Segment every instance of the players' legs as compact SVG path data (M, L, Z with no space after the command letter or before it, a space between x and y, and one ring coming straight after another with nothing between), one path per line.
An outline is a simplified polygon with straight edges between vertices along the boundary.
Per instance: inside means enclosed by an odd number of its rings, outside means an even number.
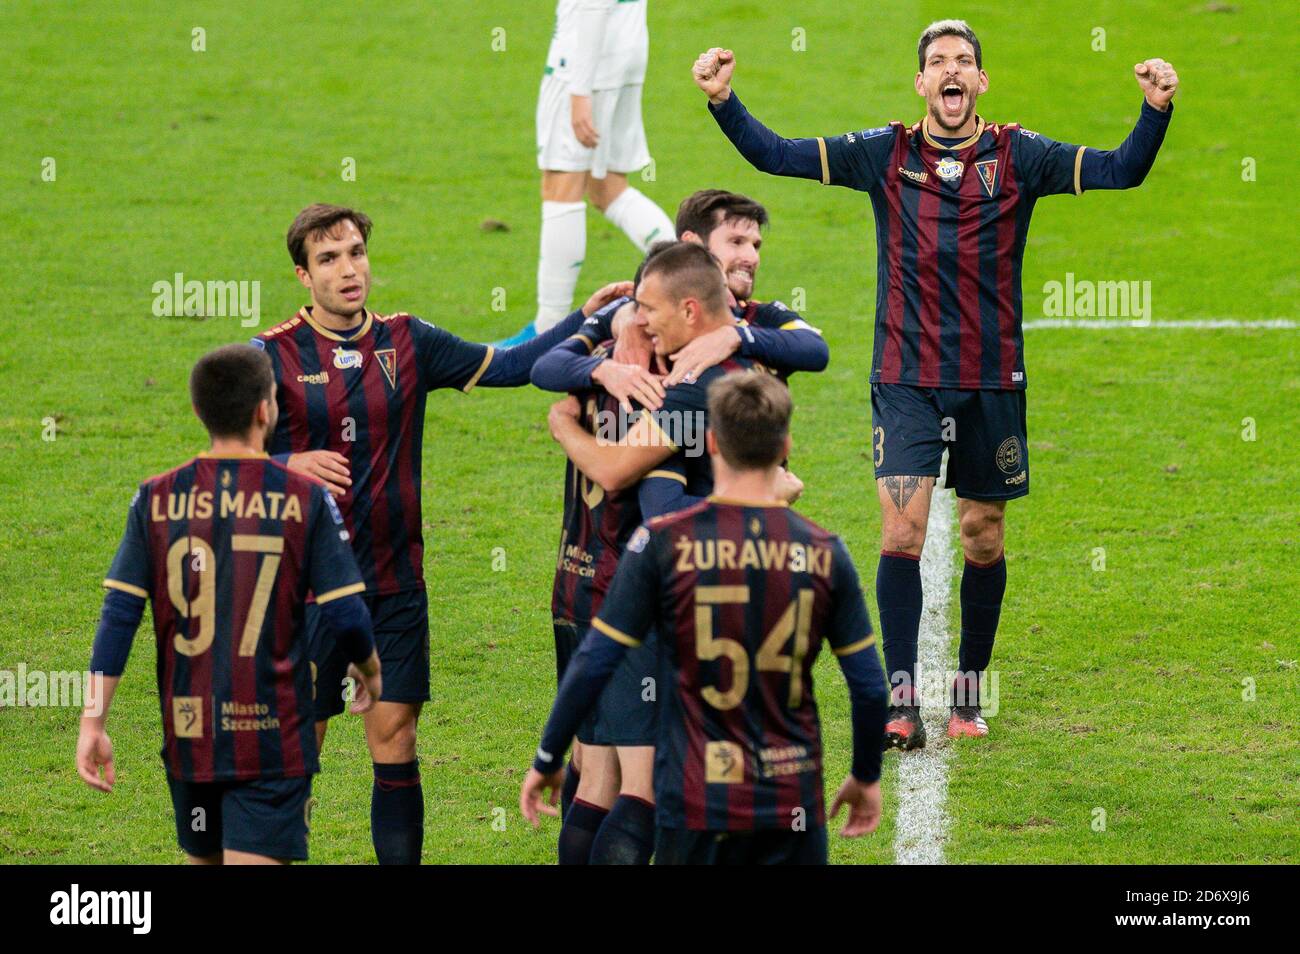
M537 281L537 310L534 326L536 333L543 333L569 314L575 290L585 256L586 240L586 205L582 198L589 178L586 171L543 170L541 183L542 205L542 218Z
M323 753L323 748L328 728L328 720L320 720L315 723L315 731L318 753Z
M621 782L618 795L592 846L591 864L648 865L654 849L655 821L653 785L654 746L617 746L617 755Z
M222 863L226 865L289 865L291 861L241 851L227 850L223 852L223 858L216 863Z
M609 221L621 229L643 254L654 241L673 239L675 233L673 224L664 211L652 200L628 184L626 174L608 171L603 179L593 177L588 180L587 194L592 204L601 210Z
M366 739L373 761L374 778L371 807L372 840L379 864L419 864L422 850L424 811L423 793L416 751L416 731L422 703L379 701L365 716Z
M892 688L892 700L895 705L919 705L916 682L917 649L922 603L920 557L927 531L930 502L936 480L930 476L881 476L877 481L882 520L882 549L877 576L877 599L887 672Z
M564 815L558 847L558 862L563 865L584 865L589 863L592 844L617 797L619 789L619 769L616 751L613 747L582 744L582 767L578 784L573 800Z
M959 677L954 686L953 705L978 705L979 680L990 661L1007 580L1004 546L1006 500L958 499L962 548L965 559L960 591L961 619L961 637L959 653Z

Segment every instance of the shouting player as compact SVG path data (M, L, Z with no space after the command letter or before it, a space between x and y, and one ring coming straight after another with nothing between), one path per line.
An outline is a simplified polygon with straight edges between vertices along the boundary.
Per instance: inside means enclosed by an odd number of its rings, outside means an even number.
M883 547L877 578L877 597L895 708L886 733L891 744L907 751L925 744L915 672L922 593L919 560L926 533L931 494L945 446L949 453L947 480L959 499L960 532L965 561L961 587L960 675L952 682L948 735L985 736L989 730L980 712L979 675L988 667L1006 585L1004 522L1006 502L1029 490L1020 278L1028 226L1035 201L1042 196L1138 186L1151 168L1170 120L1179 78L1170 63L1153 58L1134 67L1144 100L1136 127L1118 149L1105 151L1057 142L1013 124L990 124L976 113L977 98L989 88L977 37L963 21L945 20L930 25L920 36L914 88L927 104L923 119L909 126L898 122L832 138L783 139L751 117L730 86L736 63L733 51L714 48L700 55L694 66L695 83L708 95L711 114L742 155L761 171L867 191L874 208L878 249L876 323L871 374L874 464L882 515Z
M628 174L646 166L651 161L642 120L641 99L649 48L645 0L558 0L555 27L540 88L536 114L537 160L541 172L542 218L537 283L536 319L502 345L518 344L552 327L568 314L586 251L586 207L584 195L644 253L653 241L673 238L672 222L655 202L627 183Z
M844 804L851 810L842 833L850 838L874 831L880 819L880 758L887 693L856 571L840 539L786 508L781 463L789 453L791 402L787 389L764 372L737 372L710 387L708 447L715 477L714 495L689 509L649 521L629 542L609 594L563 681L534 762L520 790L521 811L536 826L538 811L554 814L542 801L544 791L560 786L563 751L577 724L590 709L628 651L657 629L657 670L662 699L654 780L657 811L656 862L662 864L824 863L827 855L819 721L812 691L812 670L823 638L830 644L849 684L853 732L853 764L831 807L832 819Z
M602 719L600 706L580 728L562 794L563 824L559 841L560 864L643 862L652 850L653 813L648 798L652 757L642 741L653 738L653 728L639 719L629 726L626 714L615 710ZM566 461L564 523L552 597L552 608L559 678L601 603L628 538L644 518L684 507L701 499L687 495L685 464L675 460L648 471L634 488L607 490L579 470L571 459ZM659 410L665 395L664 385L644 367L613 360L610 342L599 342L595 316L577 334L536 361L532 381L544 389L575 392L578 426L587 433L616 435L631 430L641 409ZM784 330L757 328L744 337L743 349L781 373L823 369L828 355L820 335L789 312L782 312ZM620 683L637 688L644 675L629 664ZM732 334L732 341L715 360L728 358L742 338ZM624 786L619 759L632 766ZM625 703L617 691L611 693L611 705ZM619 311L621 301L606 306L607 311ZM644 262L634 281L639 285L645 266ZM625 336L635 327L621 326Z
M281 412L271 443L272 454L285 455L289 466L325 481L338 497L364 581L378 652L384 666L384 695L366 715L366 736L374 767L371 812L372 840L380 863L418 863L422 851L424 803L416 753L416 727L422 704L430 698L428 608L424 582L421 501L424 417L429 390L507 387L526 385L535 357L574 332L600 305L631 290L628 282L607 286L554 329L517 348L501 349L470 342L407 314L379 315L365 309L371 282L367 245L372 223L362 212L344 207L318 204L302 210L289 229L286 242L299 280L310 292L311 302L289 320L252 340L272 358ZM346 663L323 621L309 612L308 626L317 672L317 732L322 745L328 720L344 710L342 686Z
M273 373L266 355L242 343L217 349L197 362L190 379L192 405L211 435L210 451L140 486L131 505L124 536L104 584L107 592L91 661L91 688L77 746L77 771L89 786L109 793L115 785L115 763L105 721L147 599L152 601L166 768L180 846L195 864L285 863L307 858L311 776L319 770L310 661L304 631L304 607L310 589L355 677L365 687L353 709L361 712L383 691L361 574L349 546L344 520L330 496L315 482L269 459L263 448L277 415Z

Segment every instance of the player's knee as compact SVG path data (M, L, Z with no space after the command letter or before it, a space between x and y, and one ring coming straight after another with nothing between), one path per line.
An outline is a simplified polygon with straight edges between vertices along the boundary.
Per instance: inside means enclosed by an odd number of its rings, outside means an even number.
M926 529L926 521L909 519L902 514L889 516L882 523L882 550L919 554L924 544Z
M961 516L960 525L963 548L967 557L977 562L992 562L1002 553L1005 526L1004 513L1000 508L988 507L971 507Z
M415 758L416 744L416 719L414 713L404 712L387 719L376 719L367 729L367 735L372 754L380 761L404 762Z

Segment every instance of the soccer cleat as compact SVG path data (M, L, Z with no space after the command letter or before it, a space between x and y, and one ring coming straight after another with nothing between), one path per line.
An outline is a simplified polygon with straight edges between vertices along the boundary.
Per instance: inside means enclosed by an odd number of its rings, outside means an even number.
M947 736L951 738L969 737L980 738L988 735L988 725L982 717L980 706L952 706L947 729Z
M514 335L508 338L493 343L493 346L499 348L507 348L516 346L527 342L536 337L538 333L533 322L530 322Z
M926 734L921 718L919 705L894 706L885 727L885 748L897 748L903 751L908 751L923 748L926 742Z

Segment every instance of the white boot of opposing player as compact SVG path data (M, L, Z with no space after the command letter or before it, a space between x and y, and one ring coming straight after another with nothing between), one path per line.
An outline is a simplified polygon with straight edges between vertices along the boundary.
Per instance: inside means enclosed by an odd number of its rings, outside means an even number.
M672 240L676 237L673 223L659 206L639 191L629 186L604 210L605 217L623 231L643 254L653 242L664 240Z

